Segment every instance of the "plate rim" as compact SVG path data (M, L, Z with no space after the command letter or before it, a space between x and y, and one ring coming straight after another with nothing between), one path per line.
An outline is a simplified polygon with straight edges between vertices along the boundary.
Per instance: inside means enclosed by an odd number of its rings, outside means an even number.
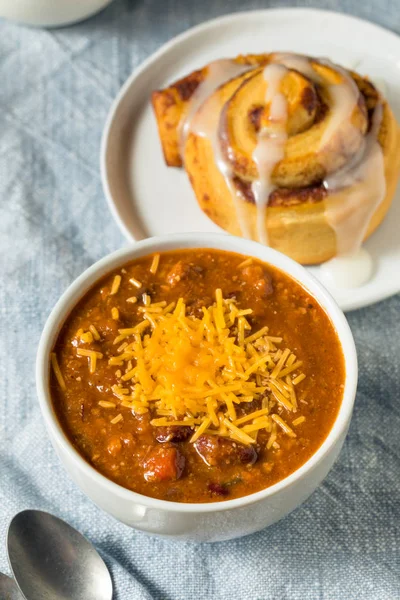
M141 239L133 234L125 223L111 192L108 175L107 156L108 144L111 130L113 126L118 108L127 93L136 80L146 71L156 64L160 58L190 38L223 25L245 20L250 20L275 15L275 17L293 15L306 17L311 15L321 18L325 17L338 18L351 22L355 25L368 28L372 31L390 38L392 42L399 45L399 61L400 59L400 35L378 24L357 16L342 12L309 7L282 7L239 11L225 14L202 22L178 34L165 42L134 69L122 85L110 106L103 129L100 146L100 177L103 190L111 215L125 238L129 242L135 242ZM384 294L380 294L375 291L370 296L367 304L349 301L341 302L342 310L349 312L375 304L396 294L400 291L394 288L386 290Z

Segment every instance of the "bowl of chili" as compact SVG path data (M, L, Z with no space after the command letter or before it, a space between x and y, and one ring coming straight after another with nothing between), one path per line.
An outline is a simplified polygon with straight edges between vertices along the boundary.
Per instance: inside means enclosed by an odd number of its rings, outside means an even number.
M150 238L103 258L83 273L61 297L45 324L37 355L37 390L42 413L54 448L72 479L98 506L129 526L152 534L193 541L218 541L246 535L272 524L299 506L326 476L340 452L350 421L357 387L357 357L353 338L345 317L328 292L304 268L287 257L255 242L226 235L192 233Z

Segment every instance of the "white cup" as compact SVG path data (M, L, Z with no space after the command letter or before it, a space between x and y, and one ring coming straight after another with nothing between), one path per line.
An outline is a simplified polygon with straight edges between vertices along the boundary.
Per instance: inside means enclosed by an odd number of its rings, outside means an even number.
M53 27L66 25L83 20L95 14L112 2L112 0L0 0L0 17L15 21L22 24L34 26Z

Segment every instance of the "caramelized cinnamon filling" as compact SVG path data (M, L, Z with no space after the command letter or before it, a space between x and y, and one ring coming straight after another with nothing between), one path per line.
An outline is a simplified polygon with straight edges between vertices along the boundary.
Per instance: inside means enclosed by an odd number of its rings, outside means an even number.
M320 185L304 187L305 188L280 188L273 191L269 199L269 206L273 207L282 206L293 206L303 204L310 204L317 203L325 199L327 195L327 191L321 182ZM233 182L236 188L248 203L255 204L254 195L252 189L251 182L247 182L235 175Z

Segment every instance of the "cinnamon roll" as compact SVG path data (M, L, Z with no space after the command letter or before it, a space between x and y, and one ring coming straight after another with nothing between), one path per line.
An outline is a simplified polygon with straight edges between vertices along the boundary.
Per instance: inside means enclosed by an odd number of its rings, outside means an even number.
M335 256L354 253L366 238L379 226L389 207L396 188L400 167L400 133L396 120L387 102L368 79L328 61L289 53L273 53L262 55L250 55L216 61L161 90L153 93L152 100L165 159L168 165L185 168L201 208L213 221L230 233L255 239L285 253L303 264L318 264Z

